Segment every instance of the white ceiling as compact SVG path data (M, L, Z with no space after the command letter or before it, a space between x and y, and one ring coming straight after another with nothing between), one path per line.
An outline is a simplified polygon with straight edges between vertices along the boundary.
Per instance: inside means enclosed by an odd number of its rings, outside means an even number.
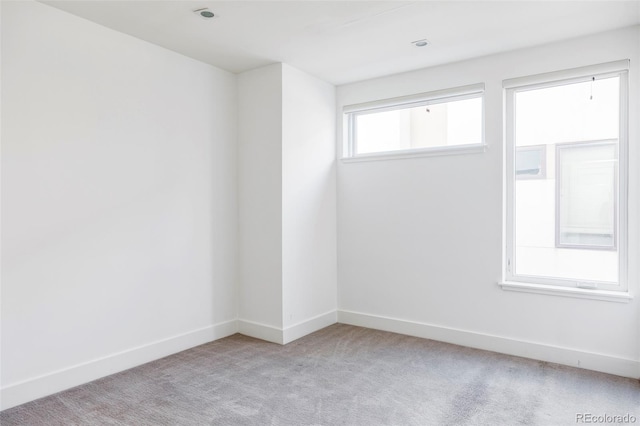
M470 58L633 25L640 23L640 0L628 1L313 1L304 0L292 1L186 1L60 0L42 1L47 4L199 60L236 73L276 62L284 62L334 84L341 84ZM204 20L191 11L208 6L217 16L211 20ZM417 49L410 42L426 38L431 42L429 46Z

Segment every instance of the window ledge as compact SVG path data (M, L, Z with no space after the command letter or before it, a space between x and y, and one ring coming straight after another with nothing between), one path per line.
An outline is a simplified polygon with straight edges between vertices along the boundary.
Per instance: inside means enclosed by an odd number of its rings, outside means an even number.
M351 157L344 157L340 160L345 163L369 161L390 160L410 158L437 156L476 153L480 153L485 152L487 148L487 144L479 144L475 145L466 145L443 147L393 151L389 151L377 153L361 154Z
M593 289L587 289L568 287L553 286L540 284L516 282L510 281L503 281L498 284L503 290L552 295L558 296L580 298L613 302L624 303L628 303L634 298L627 292L610 291Z

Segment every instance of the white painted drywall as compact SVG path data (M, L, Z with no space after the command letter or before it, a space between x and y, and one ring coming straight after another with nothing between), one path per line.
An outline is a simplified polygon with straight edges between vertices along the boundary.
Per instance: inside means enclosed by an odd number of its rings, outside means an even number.
M263 326L272 327L278 330L282 328L282 64L275 64L243 73L238 75L238 152L240 247L240 261L239 318Z
M238 76L239 128L239 184L240 228L240 332L279 343L284 343L336 321L335 312L337 303L335 149L335 87L285 64L275 64L243 73Z
M146 352L136 363L164 354L151 346L191 333L197 333L236 318L237 201L236 158L236 77L229 73L36 2L2 2L2 391L79 367L86 369L92 362L144 348ZM122 369L132 366L129 361L116 359L112 363Z
M282 105L283 123L282 146L282 235L283 289L283 327L287 328L335 310L337 302L336 228L335 133L335 87L288 65L283 65L283 84Z
M489 149L484 153L369 162L338 163L338 218L339 310L392 318L439 327L445 337L448 329L571 349L583 353L601 354L623 360L640 361L640 295L638 266L640 170L639 95L640 30L637 26L608 33L436 67L337 87L337 102L339 111L346 105L484 82L486 86L486 139ZM630 256L629 287L635 298L628 304L534 294L506 292L498 287L502 269L502 165L503 157L502 112L504 79L631 58L630 87Z

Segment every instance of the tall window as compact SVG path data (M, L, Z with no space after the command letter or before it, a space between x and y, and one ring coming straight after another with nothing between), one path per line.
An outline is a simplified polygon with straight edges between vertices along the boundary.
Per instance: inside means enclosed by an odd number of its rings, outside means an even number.
M507 204L505 277L509 281L556 286L609 290L626 290L626 193L627 61L506 81L506 154Z

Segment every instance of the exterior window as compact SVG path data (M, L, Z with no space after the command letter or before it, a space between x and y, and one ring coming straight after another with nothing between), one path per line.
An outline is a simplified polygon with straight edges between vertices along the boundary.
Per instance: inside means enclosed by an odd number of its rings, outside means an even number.
M617 143L610 142L592 142L572 144L558 144L556 148L557 168L556 193L556 201L558 217L556 221L556 247L565 247L601 249L616 249L616 186Z
M346 141L344 157L376 157L401 154L422 154L484 146L483 129L483 84L461 88L429 93L408 97L378 101L366 104L349 106L345 108Z
M596 66L584 69L568 71L549 75L506 81L506 245L505 280L532 284L626 291L626 178L627 68L611 70Z

